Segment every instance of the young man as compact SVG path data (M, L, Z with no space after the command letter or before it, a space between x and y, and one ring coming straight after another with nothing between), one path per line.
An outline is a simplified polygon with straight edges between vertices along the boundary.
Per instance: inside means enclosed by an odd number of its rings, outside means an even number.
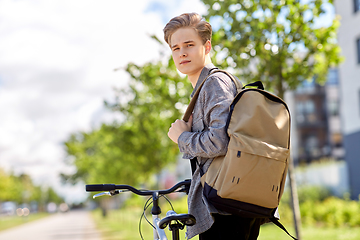
M196 159L202 170L206 172L210 164L215 157L225 155L229 139L225 127L230 105L237 92L235 84L225 73L214 73L207 79L202 88L189 121L177 120L171 124L168 134L169 138L177 144L185 159ZM210 24L195 13L181 15L170 20L164 29L164 37L171 49L174 62L178 70L187 76L194 89L192 95L193 95L201 83L215 67L211 62L210 54L212 29ZM189 213L196 217L197 223L187 229L187 237L191 238L198 235L200 240L219 239L234 239L249 240L257 239L259 232L260 225L256 219L241 218L241 217L218 211L203 197L203 191L200 180L200 169L198 166L193 174L188 200Z

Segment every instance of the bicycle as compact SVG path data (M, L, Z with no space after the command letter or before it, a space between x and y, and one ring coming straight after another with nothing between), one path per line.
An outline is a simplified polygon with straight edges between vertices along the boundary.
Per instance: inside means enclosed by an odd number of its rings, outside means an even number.
M195 224L196 220L194 216L190 214L177 214L174 210L169 199L164 195L174 192L184 192L188 193L190 186L192 180L188 179L183 181L179 182L172 187L168 189L164 190L143 190L137 189L129 185L102 184L98 184L86 185L86 191L90 192L107 191L94 195L93 198L94 198L106 195L111 196L117 195L121 192L131 191L135 194L142 196L151 196L146 202L144 206L144 211L140 219L140 223L139 228L141 239L143 239L140 228L141 222L141 218L144 216L147 221L154 228L153 232L154 240L168 240L164 230L169 225L169 229L172 233L172 240L179 240L179 230L183 230L185 226L191 226ZM163 219L160 218L161 210L159 205L159 201L160 197L164 197L170 204L173 210L169 210L166 215ZM153 204L151 211L153 224L147 220L145 213L146 209L152 204ZM153 201L149 204L150 199Z

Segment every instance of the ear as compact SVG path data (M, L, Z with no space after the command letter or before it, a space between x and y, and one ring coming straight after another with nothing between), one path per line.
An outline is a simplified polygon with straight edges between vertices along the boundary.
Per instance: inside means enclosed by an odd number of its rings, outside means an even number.
M205 54L209 54L212 48L211 43L210 39L209 41L208 39L207 42L205 44Z

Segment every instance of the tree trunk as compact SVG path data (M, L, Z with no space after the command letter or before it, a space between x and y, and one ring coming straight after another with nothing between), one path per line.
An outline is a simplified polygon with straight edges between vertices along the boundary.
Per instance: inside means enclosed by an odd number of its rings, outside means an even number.
M296 233L297 239L301 240L301 219L299 203L297 191L296 181L295 177L293 160L290 156L289 161L288 171L291 196L291 202L293 214L294 225ZM284 99L284 93L285 91L283 87L283 80L280 72L280 76L279 81L277 85L277 92L278 96L282 99Z
M299 203L298 197L297 190L295 175L294 170L294 166L292 158L290 158L288 171L291 194L292 207L294 224L295 229L297 238L299 240L301 240L301 219Z
M107 218L108 212L108 199L104 198L105 199L101 199L100 202L100 207L102 212L102 216L103 218Z

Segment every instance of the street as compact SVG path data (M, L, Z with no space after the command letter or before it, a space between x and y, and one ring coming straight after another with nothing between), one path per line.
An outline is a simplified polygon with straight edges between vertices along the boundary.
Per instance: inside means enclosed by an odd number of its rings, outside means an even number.
M85 211L72 211L65 213L58 213L53 215L36 221L23 224L23 225L6 230L0 232L0 240L21 240L25 239L30 240L55 240L101 240L101 237L99 233L95 228L95 224L91 218L90 213Z

